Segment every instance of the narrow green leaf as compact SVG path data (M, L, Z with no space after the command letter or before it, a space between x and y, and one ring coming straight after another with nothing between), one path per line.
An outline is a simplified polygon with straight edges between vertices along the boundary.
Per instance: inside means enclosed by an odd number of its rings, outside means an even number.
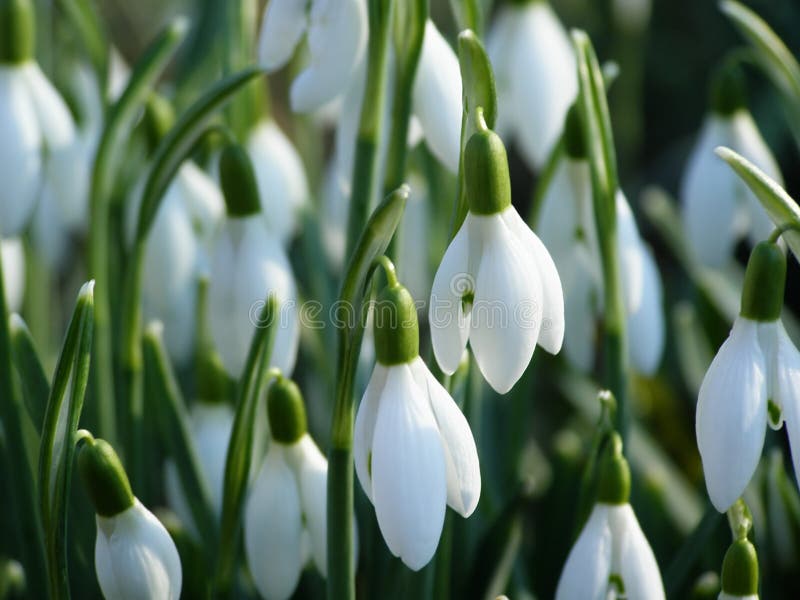
M684 542L664 572L664 579L665 587L668 597L672 598L685 590L694 565L708 546L708 542L722 524L723 516L709 503L701 518L698 518L696 526Z
M727 0L720 3L720 9L730 20L750 45L761 68L779 91L796 141L800 144L800 65L783 42L765 21L750 9L737 1Z
M22 318L16 313L9 317L9 330L14 363L19 373L22 383L26 407L38 434L40 434L44 420L45 412L50 392L50 384L35 347L34 341L30 331Z
M797 259L800 260L800 206L786 192L781 186L748 160L728 148L721 147L716 149L717 156L725 160L756 196L777 228L790 228L781 235L786 241Z
M484 118L488 127L493 130L496 121L497 113L497 103L495 79L491 63L484 47L477 35L472 30L468 29L459 33L458 42L458 55L462 79L463 95L463 109L469 115L478 107L482 107L484 112Z
M269 364L278 321L278 302L271 294L264 302L251 343L246 363L239 384L235 416L226 458L219 552L216 577L217 591L224 595L232 584L238 552L238 544L241 522L241 516L251 465L253 442L253 429L256 412L256 406Z
M78 33L77 37L83 45L100 80L104 80L107 75L107 64L111 50L108 45L104 31L97 16L88 0L58 0L58 6L68 18L74 30Z
M88 379L94 320L94 282L90 281L81 288L57 365L43 425L39 457L39 492L47 562L50 598L69 598L69 583L67 571L67 540L66 536L68 497L70 487L77 428L81 412ZM70 381L69 397L65 399Z
M212 508L207 480L203 475L198 454L190 431L188 411L168 357L162 338L163 326L159 323L153 323L147 329L144 335L144 348L145 372L150 396L157 400L152 404L163 444L174 461L186 499L192 514L196 530L200 533L207 558L211 559L218 543L218 531L217 518Z

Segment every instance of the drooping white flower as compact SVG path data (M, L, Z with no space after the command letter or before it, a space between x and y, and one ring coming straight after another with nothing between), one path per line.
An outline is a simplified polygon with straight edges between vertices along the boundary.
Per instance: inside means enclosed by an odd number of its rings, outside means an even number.
M760 459L767 425L777 429L785 422L796 470L800 466L800 354L789 338L780 319L785 273L785 257L774 243L764 242L755 247L748 266L741 313L736 319L729 337L722 345L705 375L699 393L696 417L696 435L709 495L713 504L720 512L724 512L741 496L751 479Z
M238 377L244 367L250 342L256 326L260 326L258 318L268 293L275 295L279 305L277 328L270 364L287 374L292 372L297 354L300 334L294 278L287 256L278 239L268 229L260 213L244 217L229 217L216 239L211 261L211 274L209 290L209 319L211 334L224 366L231 376Z
M103 594L108 600L126 598L162 598L166 600L179 600L182 581L182 573L180 559L175 545L166 529L154 515L135 498L133 506L112 517L97 516L97 535L95 549L95 565L99 584Z
M487 49L495 72L498 97L498 119L497 130L504 136L509 135L518 142L525 158L532 168L541 169L560 135L567 111L577 95L578 87L574 53L565 29L546 0L534 0L523 4L507 4L502 7L488 36Z
M665 594L657 562L650 546L629 503L630 487L630 470L622 452L622 445L618 434L612 433L598 462L597 500L588 519L570 552L559 579L555 599L560 600L602 600L619 597L643 600L663 600Z
M3 286L6 305L9 313L20 312L25 290L25 256L23 242L19 238L0 239L0 258L2 262Z
M438 30L432 21L427 19L422 47L412 92L414 114L418 120L426 143L433 154L451 173L457 173L459 164L462 111L462 85L459 63L454 51Z
M433 348L438 363L445 373L452 374L457 369L468 340L482 374L497 392L506 393L522 375L530 361L537 343L553 355L561 349L564 333L564 303L559 275L546 247L521 218L511 203L507 161L504 148L498 136L487 129L473 135L465 150L466 190L470 212L448 248L434 278L429 311Z
M419 570L430 561L438 545L447 505L464 517L470 516L477 506L481 488L480 468L476 447L468 422L448 392L432 375L418 353L418 334L416 309L409 292L395 281L381 293L375 306L375 341L377 362L358 409L355 425L353 449L356 472L362 488L374 505L380 530L391 552L413 570Z
M366 1L362 0L312 0L308 3L295 0L270 0L264 14L259 37L259 59L263 67L269 72L275 71L287 63L294 53L296 47L305 33L308 46L308 64L293 82L290 91L290 103L295 112L309 112L319 108L334 98L344 90L362 58L366 48L368 25Z
M165 324L164 337L170 356L179 363L184 363L191 358L195 340L197 287L199 275L208 271L209 255L211 244L221 224L224 208L222 194L214 181L193 163L187 162L182 165L162 200L146 241L142 287L143 314L147 320L159 320ZM143 179L134 190L126 216L126 226L129 243L133 241L137 224L144 183Z
M246 502L244 522L244 538L247 561L260 595L267 600L285 600L293 594L305 564L312 560L317 569L325 577L327 572L327 461L306 431L305 412L301 395L295 383L281 377L270 388L267 401L270 427L274 437Z
M3 184L0 193L0 236L12 236L21 232L31 216L43 185L50 185L58 202L68 206L80 191L74 187L78 182L70 168L74 158L76 133L72 117L65 103L34 61L29 60L18 64L0 63L0 175Z
M273 120L262 120L250 133L247 144L258 184L263 216L271 230L285 245L296 231L298 213L307 204L309 195L307 180L302 160L291 142Z
M79 471L96 513L97 534L95 548L95 570L102 593L107 600L157 598L179 600L182 583L182 569L176 546L164 526L132 493L129 481L118 457L112 447L104 440L88 438L78 454Z
M597 319L603 308L603 278L593 208L590 168L581 144L574 144L576 135L582 135L571 110L567 123L565 136L570 138L567 151L559 163L544 198L537 228L542 240L549 249L562 279L566 308L565 353L570 362L581 371L589 371L594 363ZM616 196L617 247L625 312L628 354L631 363L639 373L652 374L658 369L665 343L665 325L662 305L663 295L661 280L652 251L640 236L633 213L623 193L619 190Z
M559 580L555 600L605 600L610 592L615 591L621 594L624 589L625 597L646 600L664 599L665 595L658 566L650 546L643 533L631 506L627 503L614 505L597 502L589 518L570 553ZM624 588L619 588L615 578L621 579Z
M712 111L706 116L701 131L689 158L681 184L682 217L687 237L696 256L703 265L716 268L724 266L731 260L735 243L746 235L752 245L768 236L774 226L756 198L738 176L713 152L716 147L725 146L742 155L780 184L783 180L777 163L745 105L740 83L735 80L735 74L723 73L715 91ZM713 223L714 233L710 236L708 226Z
M208 402L200 401L194 403L190 410L190 431L198 456L198 464L210 495L211 507L217 516L221 514L223 495L226 456L234 419L233 409L225 402ZM168 460L165 465L164 478L167 503L188 530L198 534L198 528L194 520L173 460Z

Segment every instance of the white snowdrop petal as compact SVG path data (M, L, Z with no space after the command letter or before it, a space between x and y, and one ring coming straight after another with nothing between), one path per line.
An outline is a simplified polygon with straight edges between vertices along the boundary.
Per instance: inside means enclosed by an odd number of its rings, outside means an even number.
M424 390L417 386L407 365L389 367L386 383L380 401L374 436L372 464L373 501L380 530L391 552L413 570L419 570L432 559L438 544L443 524L446 504L446 472L441 438Z
M662 356L665 342L665 328L663 308L663 296L661 280L653 255L649 248L642 244L640 250L643 261L643 288L641 301L637 310L627 313L627 329L629 358L632 365L641 373L647 375L653 375L658 367Z
M271 231L285 244L296 231L298 213L307 202L309 196L308 185L302 160L291 142L273 120L265 120L258 124L251 132L247 142L247 146L253 165L260 197L263 217Z
M196 237L205 244L209 244L221 226L225 213L224 199L220 189L213 179L197 166L194 162L186 161L180 168L176 177L175 184L179 190L183 199L184 207L190 218Z
M525 248L532 252L542 287L543 306L541 312L542 323L537 342L549 353L556 354L560 351L563 342L565 329L564 306L564 297L561 280L555 263L547 248L539 238L522 219L517 211L513 206L509 206L502 214L504 221Z
M95 548L95 566L99 583L105 597L125 599L162 598L166 600L177 600L180 595L182 576L180 559L174 543L163 525L135 498L134 505L119 514L109 518L97 516L97 538Z
M295 478L284 457L284 449L280 444L273 442L265 458L246 503L244 519L244 542L248 566L260 595L267 600L287 600L293 593L299 580L303 565L301 542L302 518L299 492Z
M470 516L477 506L480 497L481 485L480 465L476 445L469 424L464 415L446 389L436 379L419 356L409 366L418 386L426 390L435 419L442 439L447 477L447 504L465 518Z
M726 163L715 156L714 149L718 146L731 146L734 138L729 120L711 114L706 118L698 139L688 160L681 184L682 219L689 243L701 264L711 267L720 267L726 264L730 259L734 242L738 234L737 217L738 208L737 197L738 182L737 177ZM714 234L709 236L708 223L714 223Z
M32 105L24 78L23 67L13 66L0 66L0 138L3 142L0 146L0 180L3 184L0 188L0 237L10 237L20 233L33 212L40 183L42 164L41 156L42 136L36 113Z
M296 446L300 446L303 458L299 467L298 482L299 480L301 504L310 541L310 552L318 571L325 577L327 573L327 484L328 466L327 461L308 434L301 439Z
M696 413L696 434L708 491L711 501L720 512L724 512L740 497L751 478L759 461L765 435L767 416L766 368L763 354L759 346L757 323L739 316L734 323L731 334L718 351L701 384Z
M494 129L506 142L512 130L517 111L512 105L514 98L512 92L512 76L510 67L512 54L517 36L518 20L516 7L503 4L499 8L486 38L486 50L493 68L498 101L497 112L497 118Z
M800 482L800 353L794 345L786 332L782 323L779 320L776 324L777 332L775 341L776 347L771 364L775 367L771 374L770 384L772 400L780 406L785 422L790 445L796 479Z
M345 89L364 53L366 47L368 24L366 3L362 0L313 0L308 30L309 62L308 66L293 82L290 91L290 101L293 110L297 112L309 112L322 106Z
M576 63L572 46L564 28L547 2L534 2L517 9L518 26L511 56L511 89L515 99L511 102L517 112L514 123L522 151L531 167L537 169L543 166L560 135L566 114L578 91Z
M436 158L452 173L457 173L459 164L462 111L462 86L460 69L457 58L453 50L429 18L426 23L423 44L412 91L413 101L413 110L422 127L427 145Z
M25 287L25 256L23 242L19 238L0 239L0 253L2 262L3 280L3 286L8 312L13 313L21 310Z
M596 504L587 522L570 552L559 579L555 599L560 600L605 600L612 559L612 539L608 521L608 506Z
M164 323L163 337L165 346L170 357L179 365L188 365L194 356L194 347L197 324L197 280L193 279L192 284L185 287L180 296L176 297L166 306L156 310L147 299L143 299L143 312L145 316L145 321L158 320Z
M535 261L531 253L526 252L499 215L481 216L470 215L470 234L483 241L480 262L477 272L474 301L471 313L470 344L481 372L489 384L499 393L507 393L522 375L531 360L542 325L542 287Z
M53 151L73 143L76 134L74 122L68 107L53 85L47 78L35 62L29 62L21 67L29 93L29 99L38 119L43 139L49 151Z
M744 596L736 596L729 594L725 592L720 592L719 597L718 595L718 600L759 600L759 595L755 594Z
M55 202L53 207L57 212L63 228L70 229L83 229L87 227L89 207L89 196L94 147L92 142L80 135L75 135L71 142L48 150L46 165L46 177L51 188Z
M364 493L372 500L372 487L370 471L370 464L372 457L374 433L379 406L380 396L384 389L389 369L378 363L376 364L357 411L354 432L353 450L356 473Z
M429 308L429 320L433 350L438 364L446 374L452 374L458 368L469 336L470 320L470 312L465 314L461 296L474 291L474 276L468 272L468 261L470 240L469 222L472 217L468 215L464 223L448 247L434 277Z
M559 161L542 202L541 211L538 217L536 229L541 240L549 249L558 266L558 257L567 253L575 246L576 231L580 225L580 202L584 201L591 202L590 197L585 196L576 197L576 186L573 181L576 165L586 171L587 181L590 193L590 183L588 179L588 168L583 162L573 161L568 156Z
M609 522L614 540L616 559L618 556L618 563L612 565L612 571L621 576L625 587L625 591L628 598L640 600L662 600L666 597L659 569L653 552L646 538L630 505L624 504L609 508Z
M290 0L270 0L267 4L261 24L258 43L258 56L260 64L269 72L275 71L288 62L306 29L307 23L307 5L306 1Z
M643 245L630 205L622 192L618 190L616 196L616 217L618 258L620 265L620 276L623 290L625 306L628 312L634 312L639 310L644 292L645 263L642 250Z

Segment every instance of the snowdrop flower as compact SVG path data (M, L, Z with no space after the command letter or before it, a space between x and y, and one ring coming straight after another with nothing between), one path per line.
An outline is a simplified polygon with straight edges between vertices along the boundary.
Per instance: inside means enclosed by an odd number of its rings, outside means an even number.
M224 484L225 463L234 417L233 409L223 401L198 401L191 406L189 417L190 432L197 451L200 469L210 495L211 506L217 516L221 515ZM167 503L187 529L197 536L199 525L195 523L174 463L171 459L166 462L164 476Z
M343 91L363 56L366 48L368 25L366 0L272 0L267 5L261 26L258 51L260 63L269 73L279 69L289 61L304 34L308 43L309 59L306 69L293 81L290 91L290 102L294 112L310 112L321 107Z
M658 600L666 598L658 566L650 546L629 503L630 483L630 471L626 460L622 454L622 445L619 436L615 432L608 440L603 456L599 474L597 500L588 520L570 552L560 577L556 592L556 600L604 600L608 598L623 597L640 600Z
M438 363L445 373L452 374L457 369L468 339L482 375L497 392L506 394L522 375L530 361L537 343L550 353L560 352L564 334L564 303L559 275L546 247L528 227L511 204L510 182L505 148L498 135L487 129L479 109L479 127L465 147L464 166L469 213L445 254L433 281L429 313L433 348Z
M267 600L285 600L293 594L304 566L310 557L320 573L325 577L327 570L327 461L306 431L306 416L301 392L293 381L278 376L268 392L267 406L272 442L247 500L244 524L246 558L260 595Z
M215 182L192 162L187 161L181 167L162 200L148 235L146 243L142 284L143 313L147 320L159 320L165 324L164 337L170 356L178 363L185 363L191 359L195 337L197 289L199 276L207 271L212 242L223 220L224 204L222 194ZM144 180L140 180L129 202L126 217L126 231L129 243L133 243L141 204Z
M89 496L96 510L97 535L95 549L95 569L103 596L109 600L124 598L158 598L166 600L179 600L182 583L182 573L180 559L174 542L160 521L133 496L127 476L113 448L105 440L89 438L81 449L78 459L78 466Z
M501 8L487 39L487 49L495 72L499 105L497 130L503 135L513 135L520 145L523 154L531 168L541 169L560 135L566 113L577 94L578 88L574 53L566 32L547 0L530 0L522 3L509 3Z
M272 119L260 121L250 133L247 142L247 149L251 158L257 181L263 217L270 229L285 245L297 230L297 215L308 202L309 194L307 179L301 158L291 142Z
M25 256L23 242L17 238L0 240L0 261L2 261L2 284L4 292L6 305L9 313L19 312L21 310L25 287Z
M462 114L462 84L459 64L456 54L429 18L426 23L422 47L412 92L413 112L417 118L426 142L433 155L452 173L458 173Z
M298 350L300 332L294 279L288 257L276 236L269 231L260 212L260 204L255 177L248 155L240 146L230 146L223 152L220 162L220 174L228 212L228 217L215 242L211 259L211 273L209 291L209 320L211 335L225 368L232 377L238 377L244 367L251 338L262 306L268 294L274 294L279 305L278 324L272 355L272 364L286 374L293 370Z
M357 412L353 447L356 472L362 488L374 506L380 530L390 551L412 570L419 570L430 561L438 545L447 504L466 519L475 510L480 496L481 482L478 455L468 422L448 392L433 376L419 356L419 340L416 307L408 291L398 283L392 268L387 268L388 285L380 294L375 305L374 330L377 361Z
M537 229L543 242L550 250L561 277L564 290L566 317L564 348L568 360L581 371L590 371L594 363L596 323L603 305L603 282L594 217L590 171L579 114L575 106L569 111L565 127L565 153L558 165L544 199ZM662 284L652 251L641 238L631 209L623 193L618 190L616 202L618 256L620 261L624 304L626 313L629 359L636 370L651 375L658 368L665 343L665 328L662 304Z
M713 504L720 512L724 512L741 496L751 479L760 460L767 424L778 430L785 420L796 473L800 473L800 354L789 338L780 319L786 275L786 259L778 245L772 242L761 242L754 248L747 267L742 295L740 315L735 320L730 335L720 348L703 379L699 393L696 416L696 435L709 495Z
M42 72L34 58L34 13L30 0L21 0L12 4L1 16L0 31L15 32L14 43L4 43L0 52L0 158L0 181L4 182L0 190L0 236L18 235L23 230L32 214L42 187L50 187L59 202L69 206L77 192L74 186L75 128L72 117L64 101Z
M699 261L706 266L717 268L724 266L731 259L736 241L746 235L752 245L767 237L773 229L773 224L754 195L734 172L713 153L717 146L726 146L745 157L781 185L783 180L778 165L746 107L743 83L737 70L726 69L718 75L712 90L712 106L689 158L681 185L682 217L688 239ZM709 235L709 223L714 223L714 235Z

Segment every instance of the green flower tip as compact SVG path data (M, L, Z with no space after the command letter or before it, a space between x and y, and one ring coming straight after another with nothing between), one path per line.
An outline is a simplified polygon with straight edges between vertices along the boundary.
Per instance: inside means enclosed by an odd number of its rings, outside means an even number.
M631 480L629 465L622 452L622 440L617 432L613 432L608 439L602 454L599 467L597 501L602 503L615 505L624 504L629 501Z
M292 444L298 441L307 431L306 413L302 394L296 383L290 379L278 376L269 389L267 396L267 405L270 430L274 439L283 444Z
M740 315L751 320L765 322L771 322L779 320L783 304L786 275L786 259L782 250L775 242L765 241L758 244L752 251L747 265L742 293Z
M585 160L588 155L586 147L583 124L579 106L576 101L570 108L567 114L564 127L564 146L566 154L571 158L575 160Z
M731 596L743 597L758 594L758 581L759 571L756 551L752 543L745 538L733 542L726 553L722 564L722 591Z
M408 363L419 355L419 333L417 313L414 301L407 289L398 283L384 287L379 295L374 306L374 325L376 357L379 363L388 366Z
M479 215L491 215L504 211L511 203L511 189L507 155L503 142L497 134L486 127L482 117L482 109L478 107L475 114L479 124L478 131L471 136L464 150L465 189L470 212Z
M104 440L87 438L80 452L78 458L78 467L86 490L95 508L97 514L104 517L112 517L133 506L134 498L128 478L118 456L111 445Z
M220 159L220 178L228 215L232 217L247 217L258 213L261 209L258 188L254 170L249 155L243 147L237 144L229 144L222 152Z
M19 64L33 59L35 51L35 13L32 0L0 0L0 64Z
M145 135L150 148L155 148L166 135L175 123L175 113L171 103L163 96L154 93L149 96L146 103L143 124Z
M740 67L734 65L726 64L717 71L711 83L710 98L711 110L718 115L729 116L746 106L746 89L744 75Z

